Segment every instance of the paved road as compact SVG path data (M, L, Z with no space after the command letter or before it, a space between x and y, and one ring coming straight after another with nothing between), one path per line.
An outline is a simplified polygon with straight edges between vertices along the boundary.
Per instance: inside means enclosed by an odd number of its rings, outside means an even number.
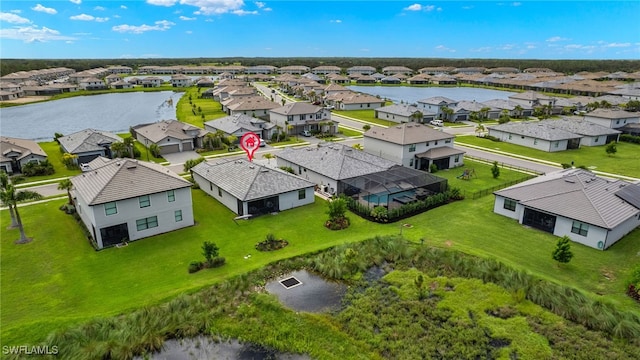
M537 162L515 158L487 151L472 148L456 144L455 148L465 151L465 155L468 155L502 163L518 167L535 170L539 172L548 173L554 171L560 170L561 168L548 165Z

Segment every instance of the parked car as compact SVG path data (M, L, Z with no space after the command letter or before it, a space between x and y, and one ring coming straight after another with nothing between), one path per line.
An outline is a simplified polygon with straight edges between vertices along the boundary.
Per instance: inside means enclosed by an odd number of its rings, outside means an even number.
M308 130L304 130L299 134L306 137L310 137L312 136L310 131Z
M260 138L260 142L259 146L261 147L265 147L266 145L266 143L264 139Z
M431 120L430 123L432 125L442 127L444 125L442 120Z
M328 105L324 107L326 108L324 109L333 110L334 108L334 106L332 105Z

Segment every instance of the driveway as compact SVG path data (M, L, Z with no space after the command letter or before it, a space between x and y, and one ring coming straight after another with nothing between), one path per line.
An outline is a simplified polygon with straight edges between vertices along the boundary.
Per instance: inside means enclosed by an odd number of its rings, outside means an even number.
M179 152L167 154L162 155L164 159L173 165L177 165L184 164L187 160L194 159L201 157L199 154L194 151L182 151L184 152Z

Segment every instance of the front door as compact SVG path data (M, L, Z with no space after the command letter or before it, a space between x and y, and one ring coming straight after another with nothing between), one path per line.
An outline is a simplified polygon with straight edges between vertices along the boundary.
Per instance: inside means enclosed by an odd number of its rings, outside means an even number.
M115 225L109 227L101 228L100 230L102 242L102 248L107 247L115 245L129 240L128 227L126 222L121 224Z

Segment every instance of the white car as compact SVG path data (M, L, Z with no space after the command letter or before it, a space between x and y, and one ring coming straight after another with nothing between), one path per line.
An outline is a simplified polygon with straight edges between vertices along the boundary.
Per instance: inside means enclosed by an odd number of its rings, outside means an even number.
M444 125L442 120L432 120L431 119L430 124L435 126L442 127Z
M308 130L303 130L300 134L303 136L307 137L311 137L311 132Z

